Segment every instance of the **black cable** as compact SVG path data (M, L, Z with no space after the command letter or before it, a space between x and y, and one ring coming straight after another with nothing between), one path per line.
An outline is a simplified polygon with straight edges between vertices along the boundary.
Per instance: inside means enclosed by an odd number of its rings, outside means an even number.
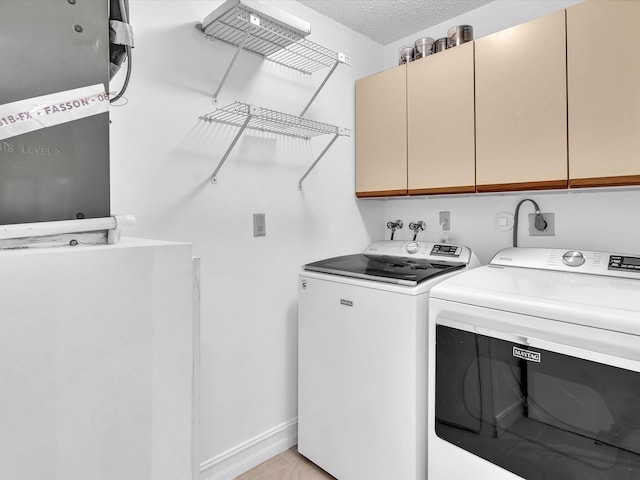
M110 99L110 103L114 103L122 97L127 89L130 80L132 69L132 50L130 46L126 44L125 48L127 61L127 67L125 79L122 87L120 91L114 98ZM129 24L128 13L126 7L128 7L128 2L125 8L124 0L117 0L120 8L120 14L123 22Z
M131 47L126 45L127 59L127 68L126 73L125 80L122 87L120 91L114 98L110 99L110 103L114 103L122 97L127 89L131 75L132 67L132 62Z
M532 199L527 198L520 201L517 205L515 211L514 217L513 238L513 247L517 247L518 220L520 206L526 201L530 201L534 205L535 211L536 216L534 221L534 225L537 230L542 231L546 229L547 223L544 218L540 211L538 204Z

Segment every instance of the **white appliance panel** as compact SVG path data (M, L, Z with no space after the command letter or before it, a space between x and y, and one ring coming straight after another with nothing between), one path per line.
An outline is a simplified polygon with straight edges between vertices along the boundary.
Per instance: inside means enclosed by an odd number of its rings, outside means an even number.
M2 306L0 345L0 383L3 389L0 403L0 479L95 480L188 480L192 478L191 458L193 365L192 287L193 273L190 245L123 238L120 244L91 247L66 247L0 251L0 302Z
M304 455L341 480L379 480L424 478L426 474L426 432L416 427L426 421L424 407L426 397L427 293L405 295L334 281L331 275L304 275L300 277L299 304L299 337L301 353L299 363L299 404L304 407L300 412L299 435L299 451Z
M515 312L552 319L561 322L586 325L598 328L636 334L640 335L640 323L636 314L640 309L639 281L630 279L515 267L498 267L489 265L474 269L461 276L457 276L433 288L431 297L511 312Z

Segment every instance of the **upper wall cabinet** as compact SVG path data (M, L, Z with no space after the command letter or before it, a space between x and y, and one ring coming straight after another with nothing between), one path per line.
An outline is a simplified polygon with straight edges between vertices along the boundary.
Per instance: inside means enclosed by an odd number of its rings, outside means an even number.
M614 0L598 1L592 0L567 9L569 150L570 154L569 175L571 187L583 187L640 184L640 47L640 1ZM615 38L614 45L603 39Z
M370 197L449 193L471 193L475 191L474 98L473 42L356 81L356 193L358 197Z
M474 97L474 46L472 41L463 45L408 63L407 83L408 133L408 194L475 193Z
M406 83L407 67L402 65L356 81L355 91L356 97L356 196L361 197L396 196L407 194L407 122Z
M562 188L567 188L567 126L565 10L563 10L476 40L475 63L476 87L476 179L478 192Z
M356 190L359 197L538 190L604 186L640 185L640 0L588 0L575 6L361 80L356 83ZM616 44L603 40L613 34Z

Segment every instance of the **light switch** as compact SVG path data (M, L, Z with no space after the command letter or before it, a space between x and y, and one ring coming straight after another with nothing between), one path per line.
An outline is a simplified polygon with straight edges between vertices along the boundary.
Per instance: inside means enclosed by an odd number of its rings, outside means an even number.
M439 222L442 228L442 230L450 230L450 212L448 211L441 211L443 212L439 212Z
M253 213L253 237L261 237L266 236L266 217L265 213Z

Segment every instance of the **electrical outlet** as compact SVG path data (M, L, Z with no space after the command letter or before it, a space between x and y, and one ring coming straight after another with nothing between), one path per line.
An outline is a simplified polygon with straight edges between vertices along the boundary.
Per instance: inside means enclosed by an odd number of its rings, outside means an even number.
M253 237L261 237L266 236L266 217L265 213L253 213Z
M554 213L541 213L547 225L544 230L538 230L535 225L535 220L536 214L528 214L529 226L529 236L555 236Z
M439 212L439 222L442 227L442 230L450 230L450 212L448 211L442 211L444 212Z

